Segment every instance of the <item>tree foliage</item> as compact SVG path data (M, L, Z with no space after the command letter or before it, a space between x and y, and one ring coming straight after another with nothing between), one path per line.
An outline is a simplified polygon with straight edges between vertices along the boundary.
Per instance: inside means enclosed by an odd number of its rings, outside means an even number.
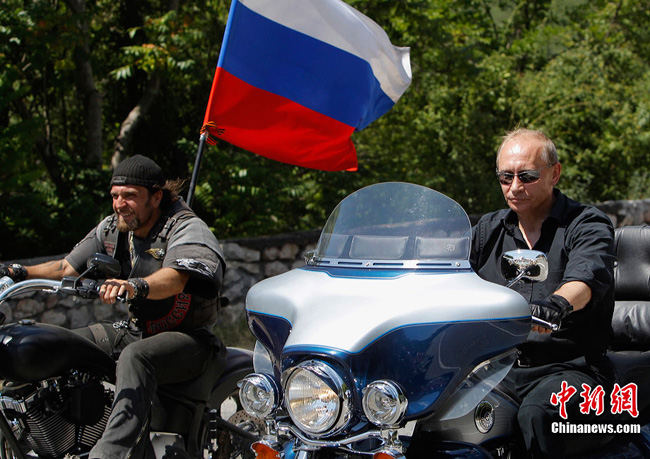
M449 195L474 214L502 207L500 191L493 177L495 150L503 133L519 125L543 129L556 141L563 165L562 189L575 198L589 202L647 197L650 184L648 161L650 110L649 79L650 0L345 0L378 22L396 45L411 47L413 83L396 106L387 114L353 137L361 165L358 172L322 172L276 163L224 143L206 149L193 206L221 239L319 228L338 201L353 190L380 181L408 181L429 186ZM229 8L228 0L201 0L193 2L142 0L3 0L0 11L0 260L67 251L110 209L107 186L112 165L125 156L140 152L156 159L170 176L189 178Z

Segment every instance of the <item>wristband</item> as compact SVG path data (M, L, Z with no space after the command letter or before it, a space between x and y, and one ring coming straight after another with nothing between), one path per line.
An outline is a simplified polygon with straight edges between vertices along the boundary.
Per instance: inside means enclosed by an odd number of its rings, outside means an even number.
M134 290L134 294L132 300L137 299L144 299L148 296L149 292L149 284L142 278L128 278L128 283L132 286Z
M8 266L12 269L13 274L9 276L16 282L20 282L26 279L28 275L27 271L22 265L18 264L12 264Z

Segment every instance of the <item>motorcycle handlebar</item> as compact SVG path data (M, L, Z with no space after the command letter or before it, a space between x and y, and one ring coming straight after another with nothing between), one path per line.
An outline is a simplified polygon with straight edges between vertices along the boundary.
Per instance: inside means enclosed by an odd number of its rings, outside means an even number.
M98 297L99 293L99 289L103 281L99 281L91 279L78 279L69 277L65 277L61 282L61 291L68 294L75 295L88 299Z
M125 293L121 295L117 295L116 300L122 303L126 303L128 300L128 292L125 292Z
M99 296L100 288L105 280L82 279L78 281L74 278L65 278L62 282L61 291L71 294L80 296L83 298L95 298ZM124 303L128 301L126 294L117 296L117 301Z
M59 291L84 298L94 298L99 296L99 289L103 281L99 281L91 279L82 279L78 280L72 277L64 277L61 281L45 279L31 279L11 284L0 292L0 303L6 300L22 293L37 291L39 290L55 292Z
M61 287L61 282L47 279L32 279L19 282L18 283L8 282L3 283L2 287L2 291L0 291L0 304L6 300L16 295L27 292L39 290L45 290L56 291ZM0 312L0 325L5 323L6 317L4 314Z
M531 316L532 321L534 325L540 326L544 328L549 329L553 331L557 331L560 327L556 324L553 324L549 322L545 321L534 316Z
M44 279L31 279L12 284L0 293L0 302L5 301L5 300L21 293L39 290L45 290L58 291L61 286L61 282L59 281Z

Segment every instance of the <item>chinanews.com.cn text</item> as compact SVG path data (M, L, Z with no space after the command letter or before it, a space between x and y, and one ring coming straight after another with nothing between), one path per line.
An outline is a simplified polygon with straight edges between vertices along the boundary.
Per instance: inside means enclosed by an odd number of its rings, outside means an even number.
M601 423L574 423L561 421L563 422L553 422L551 426L552 432L558 434L637 434L641 432L641 424L613 424Z

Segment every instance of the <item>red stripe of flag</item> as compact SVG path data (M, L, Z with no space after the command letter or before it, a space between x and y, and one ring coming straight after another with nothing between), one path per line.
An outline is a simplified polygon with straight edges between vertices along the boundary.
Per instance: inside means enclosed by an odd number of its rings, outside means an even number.
M327 116L309 109L286 98L255 87L230 74L222 68L217 67L204 122L210 135L224 140L244 149L275 160L295 165L328 171L357 170L356 150L350 138L354 128Z

